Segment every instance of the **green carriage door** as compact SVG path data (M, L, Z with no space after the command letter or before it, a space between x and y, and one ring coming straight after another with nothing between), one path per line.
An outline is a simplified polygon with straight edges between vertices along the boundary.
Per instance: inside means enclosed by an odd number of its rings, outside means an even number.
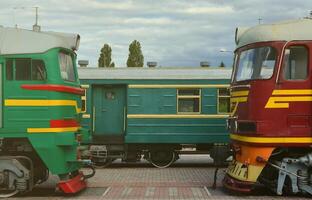
M93 127L95 139L98 138L113 140L119 141L122 140L125 129L126 112L125 107L125 99L126 95L125 94L126 90L124 86L117 85L119 86L96 86L94 89L94 99L93 97L94 102L93 107L94 105L94 127Z

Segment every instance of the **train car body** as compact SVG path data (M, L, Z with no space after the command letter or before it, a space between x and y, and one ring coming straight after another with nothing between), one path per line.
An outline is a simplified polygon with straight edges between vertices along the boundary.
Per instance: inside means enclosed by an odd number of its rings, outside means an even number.
M121 158L126 161L135 161L140 159L142 155L157 167L167 167L178 158L178 151L182 149L182 144L196 145L197 151L207 151L213 149L215 153L214 158L224 160L217 152L226 150L224 144L228 144L228 134L225 121L228 116L229 104L229 95L228 91L231 69L178 68L104 68L80 67L78 70L82 86L86 88L86 94L83 98L83 105L85 105L84 117L82 125L92 131L91 148L93 158L97 158L96 163L105 165L116 158ZM221 144L219 150L217 144Z
M53 32L42 32L13 28L6 28L0 27L0 34L0 118L0 195L5 198L18 193L24 193L31 190L35 185L45 181L49 175L49 170L52 174L59 175L60 179L59 188L67 193L74 193L86 187L86 182L82 180L83 176L79 171L82 166L82 162L78 160L77 153L80 138L82 134L89 134L82 131L79 124L80 100L83 91L80 86L75 64L76 56L75 51L79 44L79 35Z
M234 155L234 161L229 167L223 182L225 187L232 190L250 192L258 185L264 185L280 195L285 192L298 193L307 193L312 194L311 160L312 156L311 151L312 139L311 135L312 121L311 103L312 99L311 81L312 77L312 19L301 19L273 24L255 26L249 29L237 29L236 34L237 49L235 51L235 60L231 86L231 102L233 111L229 119L230 136Z

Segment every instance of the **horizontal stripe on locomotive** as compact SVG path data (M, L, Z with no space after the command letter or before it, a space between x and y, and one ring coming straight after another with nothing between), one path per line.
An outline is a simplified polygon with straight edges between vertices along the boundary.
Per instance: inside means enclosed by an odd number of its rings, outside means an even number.
M230 139L242 142L252 143L265 144L283 144L281 143L290 144L303 144L312 143L312 137L255 137L245 136L234 134L230 134Z
M308 89L285 89L281 90L273 90L272 95L268 100L265 106L265 108L289 108L289 103L292 102L308 102L312 101L312 94L312 90ZM307 95L305 96L299 96L301 95ZM292 95L297 95L295 96L290 96Z
M285 97L285 96L280 97L276 96L274 97L270 97L267 102L265 106L265 108L289 108L289 103L292 102L311 102L312 100L312 96L289 96Z
M82 109L78 108L77 101L73 100L55 100L37 99L5 99L4 104L6 106L45 106L74 106L77 113L79 113L82 111L80 110Z
M148 89L153 88L159 89L166 88L187 88L185 89L192 88L228 88L231 86L228 84L195 84L189 85L179 84L151 84L147 85L143 84L132 84L128 85L128 88Z
M235 98L231 97L230 100L230 102L233 103L240 103L247 102L248 98L247 96L245 97L233 97Z
M84 89L75 87L67 86L63 85L49 84L23 84L25 85L21 85L21 88L28 90L39 90L48 91L61 92L75 94L80 95L84 95Z
M248 96L249 92L248 90L244 90L240 91L235 91L231 92L231 97L243 97L241 96L245 97Z
M272 95L312 95L312 90L308 89L286 89L284 90L274 90L272 93Z
M60 128L27 128L27 132L30 133L53 133L70 132L76 132L82 127L64 127Z
M227 118L230 116L227 114L129 114L128 113L127 118L142 118L159 119L168 119L185 118L199 118L197 119L204 118L219 118L224 119L222 118Z

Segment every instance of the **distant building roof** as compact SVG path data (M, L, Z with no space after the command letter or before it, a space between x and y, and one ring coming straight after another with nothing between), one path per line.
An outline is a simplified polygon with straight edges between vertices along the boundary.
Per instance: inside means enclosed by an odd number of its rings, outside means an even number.
M235 40L236 40L237 47L241 47L245 45L257 42L274 41L281 41L304 40L312 40L312 19L300 19L294 20L274 23L272 24L263 24L259 25L249 28L237 28L236 32L236 36Z
M232 69L224 68L172 68L113 68L106 68L84 67L78 67L79 79L148 79L207 79L230 79L232 71Z
M46 51L52 48L59 47L76 50L78 49L80 37L78 34L73 34L54 32L43 32L41 31L37 32L35 31L16 28L12 28L0 27L0 54L14 54L41 53Z

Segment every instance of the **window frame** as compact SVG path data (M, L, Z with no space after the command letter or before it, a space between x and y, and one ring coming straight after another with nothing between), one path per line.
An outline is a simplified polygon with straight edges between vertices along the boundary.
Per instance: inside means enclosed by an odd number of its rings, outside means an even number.
M281 68L282 68L280 76L282 81L289 82L304 82L308 80L309 80L309 76L310 72L309 68L310 58L310 50L308 46L304 44L300 43L295 43L291 44L284 49L282 61ZM304 47L306 49L307 55L307 63L306 68L307 72L306 77L305 79L287 79L285 75L285 69L286 71L285 64L286 60L285 58L285 54L286 50L290 50L291 47Z
M231 112L231 104L230 99L231 97L230 88L217 88L217 114L230 114ZM229 111L227 112L220 112L220 99L223 98L228 98L229 100ZM225 89L229 91L229 95L220 95L220 91L221 89Z
M77 73L75 69L76 68L75 63L74 54L71 52L64 49L62 49L57 53L58 63L59 71L61 80L66 81L64 82L74 83L78 81ZM62 77L62 72L60 59L60 55L61 53L67 55L71 57L72 67L73 76L74 80L69 80L68 78L66 79ZM67 71L66 72L67 74Z
M202 99L201 98L202 89L200 88L177 88L176 91L176 110L177 114L201 114L201 106L202 108L201 103ZM179 100L182 99L198 99L198 112L179 112ZM181 90L197 90L199 91L198 95L179 95L179 91Z
M48 74L45 61L41 58L36 58L18 57L9 57L5 58L5 80L8 81L15 81L20 82L24 81L36 82L43 82L47 81L48 77ZM23 60L21 59L26 59L30 60L30 79L16 79L16 61L19 60ZM33 67L34 69L33 61L40 61L43 63L44 75L46 76L42 77L45 79L33 79ZM8 73L7 75L8 70L7 68L8 64L8 60L12 60L12 72L11 70L12 75L12 79L8 79Z

